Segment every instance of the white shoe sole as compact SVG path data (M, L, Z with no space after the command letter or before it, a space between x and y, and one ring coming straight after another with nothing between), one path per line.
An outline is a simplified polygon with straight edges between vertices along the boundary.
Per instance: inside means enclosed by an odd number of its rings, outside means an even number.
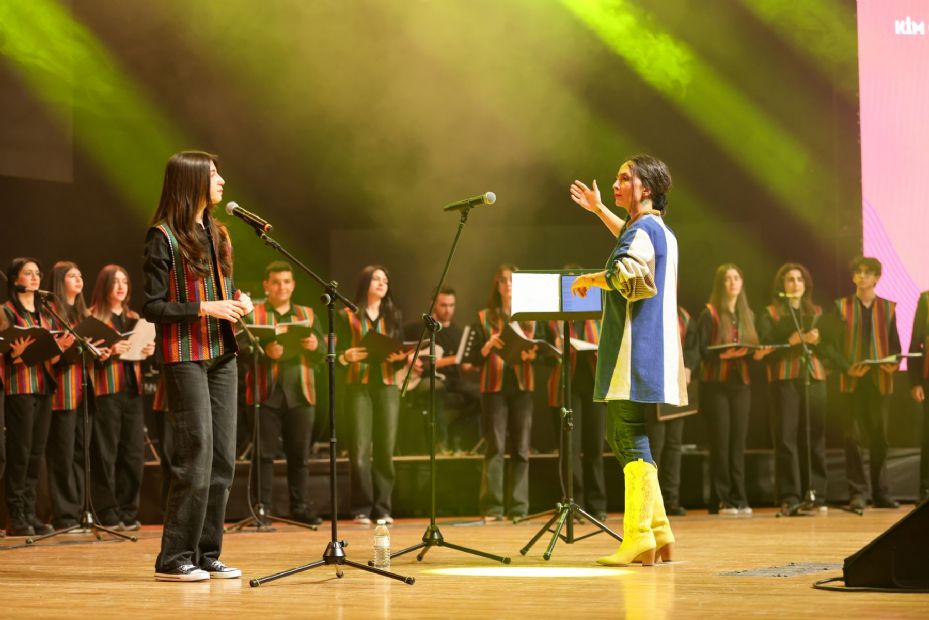
M184 575L177 575L165 573L155 573L155 581L174 582L189 582L210 581L210 575L205 571L201 570Z
M211 572L207 571L210 579L231 579L240 578L242 574L241 569L233 569L235 570L223 571L219 571Z

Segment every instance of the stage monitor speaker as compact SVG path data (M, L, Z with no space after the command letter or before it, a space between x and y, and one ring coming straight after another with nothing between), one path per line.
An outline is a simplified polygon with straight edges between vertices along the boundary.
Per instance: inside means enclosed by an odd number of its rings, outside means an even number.
M845 559L843 572L845 587L858 587L904 589L929 589L929 501L924 501L873 541L854 554Z

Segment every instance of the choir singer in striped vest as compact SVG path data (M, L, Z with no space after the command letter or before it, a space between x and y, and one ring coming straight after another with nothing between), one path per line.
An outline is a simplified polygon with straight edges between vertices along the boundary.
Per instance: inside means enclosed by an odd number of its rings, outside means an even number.
M628 211L629 219L624 222L602 204L595 181L592 188L577 180L571 186L571 197L578 205L596 214L618 239L603 271L577 277L572 291L583 298L591 286L606 289L593 399L607 402L607 439L623 467L625 483L624 539L618 551L597 561L606 565L653 564L657 555L668 562L674 540L661 495L655 463L651 455L645 422L647 410L659 403L682 405L687 403L686 380L677 316L677 280L678 248L676 238L663 221L672 179L666 164L650 155L639 155L622 163L613 186L615 205Z
M237 370L235 360L237 349L232 324L253 310L251 301L235 289L232 279L233 255L227 227L213 218L212 210L222 199L224 181L216 169L216 156L201 152L189 151L172 155L167 164L161 198L146 239L144 268L145 276L143 317L157 325L157 358L162 362L167 399L169 432L172 440L171 475L160 554L156 560L156 581L199 581L215 578L238 578L242 571L225 566L220 560L226 504L233 479L235 460Z

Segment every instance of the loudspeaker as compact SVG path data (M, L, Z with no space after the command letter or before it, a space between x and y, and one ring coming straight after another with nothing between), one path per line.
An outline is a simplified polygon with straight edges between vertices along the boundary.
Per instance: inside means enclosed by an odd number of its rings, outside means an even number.
M929 501L924 501L903 518L870 543L854 554L845 559L843 571L845 587L860 587L910 589L929 589Z

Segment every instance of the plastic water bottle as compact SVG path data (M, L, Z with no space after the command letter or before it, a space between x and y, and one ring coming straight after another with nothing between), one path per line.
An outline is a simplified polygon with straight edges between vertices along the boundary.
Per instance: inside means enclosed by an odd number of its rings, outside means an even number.
M378 519L374 533L374 566L383 569L390 569L390 533L385 519Z

